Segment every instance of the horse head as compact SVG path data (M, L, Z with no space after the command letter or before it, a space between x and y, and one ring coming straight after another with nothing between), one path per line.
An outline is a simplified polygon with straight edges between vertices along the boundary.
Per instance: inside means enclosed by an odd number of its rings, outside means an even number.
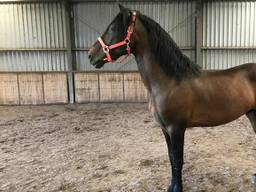
M97 68L102 68L106 62L112 62L116 60L120 57L124 55L130 55L132 51L132 48L134 44L134 39L132 36L134 30L137 12L128 9L120 5L119 4L120 11L114 19L109 25L106 30L101 37L98 38L98 39L89 50L88 55L91 64Z

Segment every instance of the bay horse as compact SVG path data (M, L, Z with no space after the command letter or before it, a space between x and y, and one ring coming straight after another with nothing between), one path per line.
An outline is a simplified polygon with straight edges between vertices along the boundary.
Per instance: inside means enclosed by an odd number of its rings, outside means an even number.
M166 140L168 149L168 154L171 165L172 177L168 192L182 192L182 175L184 143L184 135L186 128L197 127L215 126L230 122L245 114L249 119L255 132L256 132L256 65L252 63L243 65L225 70L213 71L202 70L199 65L196 64L183 54L176 44L165 30L157 23L153 20L137 11L132 11L120 5L120 11L103 34L94 44L90 49L88 54L91 64L97 68L101 68L105 63L113 61L124 55L134 54L142 80L150 96L151 109L156 119L159 123Z

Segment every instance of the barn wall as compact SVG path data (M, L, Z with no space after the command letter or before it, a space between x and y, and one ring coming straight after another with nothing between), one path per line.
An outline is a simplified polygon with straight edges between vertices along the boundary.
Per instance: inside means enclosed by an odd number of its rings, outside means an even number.
M0 105L15 105L20 104L24 105L41 104L49 104L64 103L68 103L67 77L66 73L34 73L36 72L28 73L23 72L17 73L8 73L4 72L0 74Z
M205 3L204 2L203 13L203 64L204 68L209 69L223 69L239 65L248 62L256 62L256 1L210 1Z
M75 100L80 103L87 102L142 102L147 100L147 94L138 73L120 73L126 71L137 71L137 67L132 56L128 58L126 63L121 65L106 65L103 69L95 71L88 62L87 55L88 48L103 31L118 12L119 8L115 2L93 1L73 3L71 9L72 13L68 14L69 6L62 1L47 1L43 2L22 2L16 3L8 2L0 4L0 72L0 76L3 80L0 86L0 104L37 104L60 103L67 103L74 94ZM195 24L194 18L195 12L195 1L155 2L151 1L131 2L126 1L123 4L128 7L139 10L143 13L152 17L162 25L172 36L183 50L185 54L194 60L195 56L194 46ZM57 72L66 72L61 74ZM72 86L75 86L73 91Z
M95 70L89 63L87 57L88 49L119 11L116 1L76 1L70 5L62 1L53 1L39 2L0 2L0 104L33 104L66 103L71 102L74 96L77 103L92 102L139 102L147 100L147 94L139 76L137 72L137 67L133 56L129 57L124 64L106 64L103 69ZM138 10L156 20L172 37L177 43L185 54L194 61L200 56L204 69L223 69L239 65L246 62L256 62L256 1L219 1L215 0L203 1L202 8L202 47L197 44L200 40L197 31L198 18L200 14L196 14L196 1L121 1L124 6Z
M20 104L19 93L18 76L16 73L4 73L0 74L0 105L11 105Z
M16 73L8 73L4 72L0 74L0 105L17 105L19 104L24 105L45 104L68 103L68 91L67 74L65 73L54 72L48 73L34 72L26 73L22 72ZM136 72L93 72L77 72L74 76L76 103L101 102L146 102L148 98L147 92L138 73Z
M43 2L45 3L5 3L0 4L0 67L0 71L25 71L23 72L32 71L67 71L67 57L66 48L67 44L66 39L65 7L63 3L54 2L50 3Z
M148 98L147 92L140 77L139 73L135 72L79 72L75 74L75 84L76 100L78 103L97 102L147 102Z

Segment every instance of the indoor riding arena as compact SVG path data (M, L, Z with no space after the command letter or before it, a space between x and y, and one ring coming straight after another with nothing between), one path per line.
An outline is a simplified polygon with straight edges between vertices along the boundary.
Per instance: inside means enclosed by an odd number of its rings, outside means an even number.
M176 167L171 168L167 147L168 146L172 165L176 166L176 141L171 139L171 146L167 145L164 133L167 120L159 116L157 95L161 95L161 91L153 92L146 84L156 77L156 70L150 78L141 72L147 65L140 66L134 53L132 41L139 32L141 14L147 18L151 18L150 22L157 22L168 33L178 46L182 56L202 70L222 70L248 63L256 63L256 1L242 0L236 1L204 0L172 0L168 1L144 0L137 1L129 0L62 0L0 0L0 192L166 192L174 174ZM256 192L256 132L246 115L239 116L236 120L218 126L186 128L184 148L184 162L182 172L183 189L172 185L167 192ZM108 54L113 58L113 50L104 49L97 38L116 27L108 27L117 15L126 11L138 17L127 28L128 33L131 28L131 39L125 39L126 50L131 49L131 55L126 58L107 63L99 69L92 65L91 54L98 45L100 54L95 54L94 57L102 55L108 59ZM250 94L244 89L238 96L244 98ZM219 92L215 90L216 98L221 101L224 97L219 96ZM207 107L202 115L212 110ZM241 82L231 81L234 86ZM171 100L164 106L173 105ZM196 100L201 101L200 93ZM139 11L136 15L131 10ZM181 97L178 103L183 103ZM175 117L178 112L171 115ZM233 101L234 105L240 104ZM220 116L221 112L214 115Z

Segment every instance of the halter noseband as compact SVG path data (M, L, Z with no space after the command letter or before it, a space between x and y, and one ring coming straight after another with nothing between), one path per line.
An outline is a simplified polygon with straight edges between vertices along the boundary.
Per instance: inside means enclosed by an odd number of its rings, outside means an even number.
M126 57L124 59L130 55L131 53L130 42L131 36L134 30L134 27L136 19L136 12L132 12L132 22L129 26L127 30L127 34L124 40L116 43L112 45L106 45L101 37L98 37L98 40L102 48L102 49L106 56L103 61L114 62L114 59L113 61L110 54L110 50L120 47L124 45L126 45L126 49L127 53Z

